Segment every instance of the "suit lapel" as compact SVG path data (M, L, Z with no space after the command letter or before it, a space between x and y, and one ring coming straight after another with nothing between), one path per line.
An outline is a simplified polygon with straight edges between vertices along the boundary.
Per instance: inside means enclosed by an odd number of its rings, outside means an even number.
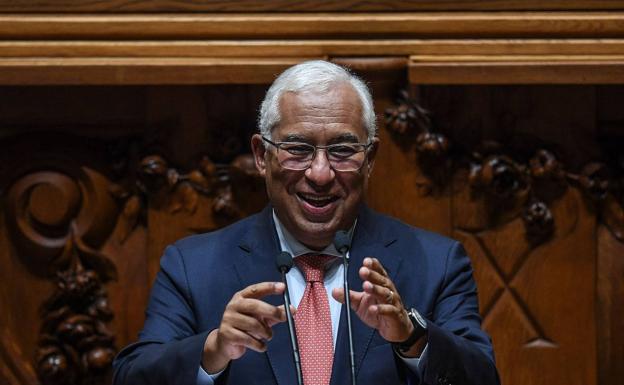
M390 276L394 280L401 260L399 256L391 255L387 247L396 241L396 235L384 233L383 218L364 206L360 211L351 249L348 279L351 290L362 291L362 282L358 272L365 257L376 257L382 264ZM346 306L342 307L334 358L331 385L341 385L350 383L349 348L346 314ZM353 338L356 369L356 376L360 369L375 331L360 321L356 314L352 313Z
M242 239L239 247L247 252L246 259L236 266L244 287L254 283L269 281L277 282L281 281L281 276L278 272L275 263L275 259L280 249L272 216L272 209L269 205L260 214L257 221L246 236ZM296 376L287 324L284 322L273 326L273 337L268 346L266 354L278 384L287 384L292 383ZM275 306L283 305L283 296L270 296L262 299Z

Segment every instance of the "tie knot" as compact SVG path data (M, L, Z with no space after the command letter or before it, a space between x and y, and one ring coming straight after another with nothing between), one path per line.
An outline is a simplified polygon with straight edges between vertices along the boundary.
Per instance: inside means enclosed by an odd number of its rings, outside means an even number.
M310 254L306 254L295 258L294 260L297 265L302 271L304 275L307 282L323 282L324 278L325 266L336 257L328 255Z

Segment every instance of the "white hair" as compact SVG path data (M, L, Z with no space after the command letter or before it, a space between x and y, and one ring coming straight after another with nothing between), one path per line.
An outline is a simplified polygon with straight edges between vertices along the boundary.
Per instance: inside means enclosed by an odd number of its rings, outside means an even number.
M362 107L362 120L367 131L369 142L376 134L376 119L372 97L370 92L364 81L341 66L321 60L314 60L301 63L287 69L275 80L267 92L261 106L258 124L261 135L271 138L271 130L280 123L281 117L279 105L282 95L286 92L302 93L306 92L325 93L338 84L350 84L359 96Z

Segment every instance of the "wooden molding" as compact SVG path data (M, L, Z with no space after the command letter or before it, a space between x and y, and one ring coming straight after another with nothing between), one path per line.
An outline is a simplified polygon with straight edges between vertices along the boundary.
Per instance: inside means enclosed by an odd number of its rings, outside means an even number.
M329 38L352 37L380 38L390 36L396 38L522 38L593 38L609 38L624 37L624 12L508 12L492 13L476 12L426 13L298 14L273 13L269 14L197 14L124 15L12 14L0 15L0 39L126 39L130 40L155 39L251 39L274 38L290 39L302 37L309 38Z
M204 1L182 0L173 1L159 0L140 0L131 2L119 0L105 1L70 0L53 0L32 2L0 0L0 12L74 12L78 13L91 12L248 12L294 11L299 12L347 12L419 11L493 11L516 10L526 11L533 10L614 10L623 8L621 2L610 0L490 0L483 1L471 0L438 1L430 0L407 1L403 0L347 0L338 2L331 0L298 1L294 2L286 0L266 0L262 1L246 0L216 0Z
M114 85L189 84L270 84L278 74L288 67L308 58L242 59L186 58L151 58L147 59L129 58L8 58L0 60L0 84L11 85Z
M517 59L508 57L487 57L480 60L466 61L462 58L448 57L429 57L425 59L413 57L409 65L409 82L416 84L624 84L624 57L618 56L601 58L593 56L552 57L548 56L542 57L538 56L532 57L521 56Z
M469 55L480 55L485 58L503 54L512 58L516 56L545 55L554 58L558 56L575 55L624 55L624 39L428 39L380 39L364 40L332 39L322 40L213 40L151 41L147 40L125 41L98 40L94 41L84 40L49 41L43 40L22 40L0 41L0 58L39 57L82 57L109 57L114 58L149 57L208 58L217 56L223 58L300 57L383 56L438 55L456 55L457 60Z
M13 85L266 84L285 68L303 60L318 58L339 62L345 58L365 58L394 57L400 62L408 63L410 81L419 84L496 84L513 83L540 84L569 83L586 84L621 83L624 78L624 11L608 12L500 12L377 13L153 14L0 14L0 84Z

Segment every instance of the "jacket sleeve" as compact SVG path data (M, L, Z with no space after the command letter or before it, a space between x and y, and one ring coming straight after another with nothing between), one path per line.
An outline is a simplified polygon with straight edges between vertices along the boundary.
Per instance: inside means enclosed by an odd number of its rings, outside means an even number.
M124 348L118 355L113 363L114 371L113 384L118 385L165 384L194 384L197 380L198 369L200 364L205 340L209 332L197 333L196 322L191 304L192 300L187 281L186 270L179 251L175 246L169 246L165 251L151 294L146 313L146 320L138 341Z
M428 345L427 352L420 365L421 377L424 383L430 385L468 384L481 385L496 385L500 383L494 360L494 355L489 336L481 328L481 318L479 314L476 284L473 279L470 261L460 243L454 242L450 248L447 256L445 276L428 323Z

